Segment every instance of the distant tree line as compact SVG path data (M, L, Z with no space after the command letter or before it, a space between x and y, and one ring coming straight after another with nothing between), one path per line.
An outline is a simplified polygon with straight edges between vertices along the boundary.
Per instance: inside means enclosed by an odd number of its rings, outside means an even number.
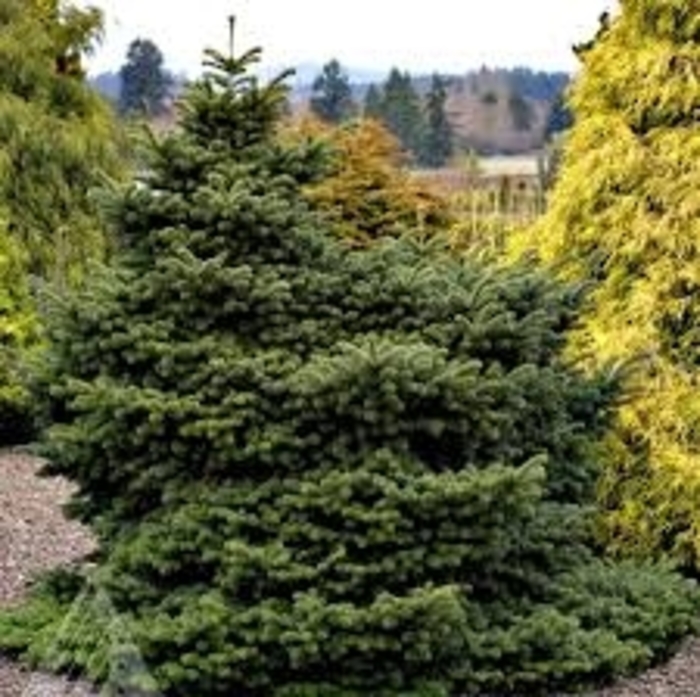
M121 116L142 116L151 117L160 115L167 110L169 102L183 80L175 77L165 66L164 55L155 42L148 38L137 37L129 44L124 62L119 70L104 72L91 79L92 86L113 104Z
M484 67L460 77L440 76L411 76L408 72L393 68L384 81L365 85L352 84L348 73L335 57L324 65L312 84L309 105L313 114L328 124L339 124L357 117L375 118L388 128L418 167L439 168L447 163L460 146L447 112L448 89L458 92L462 84L479 96L484 107L495 107L502 102L508 110L513 128L517 131L530 131L538 121L532 101L547 102L549 110L544 132L546 142L571 126L572 120L565 98L565 91L570 79L568 73L536 71L523 67L512 69L492 69ZM165 68L163 54L151 39L137 38L129 45L125 61L119 71L104 73L93 79L93 85L112 101L121 115L152 117L162 115L177 89L177 79Z
M120 114L133 115L158 116L165 110L174 82L173 76L164 68L164 57L160 49L152 40L145 38L136 38L128 47L126 60L120 70L120 89L118 106Z
M526 67L518 67L511 69L495 69L494 73L504 75L513 90L523 97L540 101L554 102L559 95L564 91L571 79L569 74L565 72L555 72L535 71Z
M327 123L337 124L359 116L377 119L387 127L411 156L414 163L421 167L437 168L446 165L455 150L455 136L446 107L449 86L452 80L466 80L437 75L430 77L412 77L408 72L393 68L383 83L373 83L361 94L336 58L326 64L313 83L309 105L313 113ZM536 115L532 105L534 101L548 103L550 111L545 127L545 139L549 140L553 135L570 127L571 115L565 101L565 91L570 79L569 73L536 71L523 67L512 69L492 69L484 68L467 75L466 82L475 93L480 93L484 106L495 106L504 98L514 129L518 131L529 131L536 122Z
M421 97L410 74L393 67L384 83L378 86L373 84L367 90L362 108L356 103L349 77L337 60L333 59L324 66L321 73L313 83L309 109L324 122L337 124L359 115L378 120L384 124L412 156L419 166L438 167L445 165L453 151L453 131L445 108L447 97L447 81L436 73L432 78L427 93Z

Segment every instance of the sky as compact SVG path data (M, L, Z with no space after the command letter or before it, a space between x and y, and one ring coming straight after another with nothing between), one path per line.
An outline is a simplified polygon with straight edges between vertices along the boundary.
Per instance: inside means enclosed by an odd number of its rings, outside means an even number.
M521 65L550 70L576 70L576 61L570 49L573 44L592 37L598 25L598 18L603 11L617 9L617 0L443 0L407 0L209 0L88 0L77 3L99 6L106 16L106 40L87 65L91 73L119 69L124 61L128 44L136 37L152 39L160 48L170 71L195 76L199 71L203 48L211 47L228 50L228 15L236 14L236 45L240 51L255 45L263 46L265 65L290 68L304 63L322 64L333 58L350 67L386 72L393 66L416 73L438 71L458 74L480 66L507 67Z

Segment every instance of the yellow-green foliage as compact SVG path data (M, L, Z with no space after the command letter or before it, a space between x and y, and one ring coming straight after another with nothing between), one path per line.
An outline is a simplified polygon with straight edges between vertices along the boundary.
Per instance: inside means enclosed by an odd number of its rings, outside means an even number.
M504 176L493 186L476 181L448 198L449 209L454 221L450 228L448 237L451 248L458 252L490 259L499 258L503 254L508 238L519 229L529 224L542 213L541 207L542 195L540 191L533 187L513 189L509 176Z
M88 261L102 256L106 246L105 236L90 199L90 191L122 172L116 125L107 105L85 84L80 58L99 34L101 17L96 10L79 10L53 0L0 0L0 443L22 439L28 430L21 424L29 399L21 377L21 358L39 337L35 305L31 296L32 278L70 286L79 280Z
M19 247L7 232L6 224L0 211L0 443L5 444L24 440L29 434L28 415L30 411L30 397L23 378L20 355L37 340L38 330L36 313L32 310L23 257Z
M313 138L325 143L332 156L332 172L320 181L307 187L305 192L309 201L325 215L333 231L354 246L365 246L384 237L398 237L408 231L427 237L448 227L447 204L404 170L405 158L398 141L380 122L370 119L360 119L334 128L313 119L305 119L287 131L286 136L293 139Z
M623 0L621 12L600 33L593 45L582 52L583 71L571 95L577 121L566 146L563 167L545 218L513 245L516 253L535 248L542 259L566 276L594 280L590 306L572 343L572 352L595 365L610 360L642 357L627 405L621 411L615 435L610 441L610 463L600 488L607 536L613 549L672 556L687 565L700 566L700 395L697 370L700 363L700 150L700 2L696 0Z
M59 10L55 0L34 0L27 2L3 0L0 16L0 201L7 213L9 232L24 250L30 271L53 280L75 280L86 260L102 253L104 241L89 200L89 190L119 172L118 139L114 121L107 106L85 83L80 65L80 56L99 31L99 16L90 11Z

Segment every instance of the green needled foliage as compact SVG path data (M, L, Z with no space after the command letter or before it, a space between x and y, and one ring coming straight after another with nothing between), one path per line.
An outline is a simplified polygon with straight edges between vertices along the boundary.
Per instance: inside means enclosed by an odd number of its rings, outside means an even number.
M152 117L160 115L166 111L166 102L172 90L173 78L164 67L164 56L156 44L150 39L136 38L128 47L126 60L119 72L121 87L119 98L119 112L125 116L132 116Z
M337 124L350 119L354 116L357 110L352 97L352 88L348 76L337 59L333 59L323 66L322 71L315 79L312 86L312 93L309 104L311 112L324 123Z
M35 304L31 296L30 277L70 286L80 278L88 261L102 256L107 245L88 192L117 174L121 169L115 125L107 108L85 83L79 60L99 32L101 18L96 11L62 7L53 0L1 0L0 5L0 280L3 289L0 301L0 445L25 440L29 429L29 395L20 380L20 357L37 341L38 331Z
M445 166L454 152L453 131L446 108L448 82L435 73L431 80L431 85L425 99L425 124L423 137L418 155L418 161L420 165L431 168L439 168Z
M616 359L644 358L632 383L633 397L621 411L615 436L610 443L610 462L600 489L607 539L613 548L646 556L670 556L696 571L700 566L700 402L698 391L700 296L700 135L697 122L700 96L697 67L700 62L700 3L694 0L626 0L614 21L605 20L596 41L582 49L583 70L571 97L576 121L567 143L564 164L546 217L519 245L535 249L546 262L556 265L569 278L594 280L595 289L582 324L573 341L573 353L597 365Z
M72 283L81 272L87 260L102 255L106 243L88 196L90 189L102 184L120 172L119 143L114 122L106 104L85 84L79 58L99 31L99 16L91 12L66 9L59 11L55 2L4 0L0 18L0 196L0 203L7 211L9 231L25 252L29 271L51 280Z
M91 581L112 601L162 695L275 697L389 695L535 695L594 682L645 665L691 628L699 604L696 588L671 573L650 567L610 565L595 557L590 531L597 440L604 431L618 382L614 372L587 378L558 359L566 328L574 321L578 293L526 268L501 271L458 262L439 249L395 241L356 252L334 239L303 197L302 188L316 173L316 150L281 145L273 136L285 93L280 82L262 86L247 71L259 54L255 50L236 60L209 53L211 73L189 91L180 129L157 145L146 178L112 205L124 250L120 265L99 275L57 314L51 327L48 473L65 475L78 486L70 510L96 531L100 547ZM60 577L25 606L0 615L0 647L55 669L81 668L99 682L109 675L109 662L95 652L98 619L79 612L80 629L64 618L77 584Z
M420 153L425 128L424 117L420 98L413 85L412 79L409 73L393 68L381 88L380 113L376 115L399 141L404 149L416 156Z

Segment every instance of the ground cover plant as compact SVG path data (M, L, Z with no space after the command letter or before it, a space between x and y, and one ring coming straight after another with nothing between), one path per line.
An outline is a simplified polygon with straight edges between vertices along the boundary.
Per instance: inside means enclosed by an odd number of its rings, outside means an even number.
M435 246L396 239L355 251L328 232L301 189L320 172L316 145L283 146L274 137L285 94L281 83L261 84L247 72L260 53L254 51L235 59L210 52L210 72L187 93L179 129L154 145L148 174L114 200L109 210L123 248L117 264L98 271L85 288L52 308L45 375L48 473L64 475L78 486L69 510L96 532L100 549L82 570L52 576L23 606L0 613L0 646L5 652L57 670L81 669L98 682L109 680L110 665L99 649L100 618L83 615L73 632L65 618L85 576L110 600L145 662L129 679L164 695L318 697L361 695L538 695L589 684L643 667L692 629L699 604L696 587L663 567L602 560L592 541L592 520L598 441L605 431L620 385L615 369L585 375L560 357L567 330L574 323L582 293L526 266L500 270L458 260Z

